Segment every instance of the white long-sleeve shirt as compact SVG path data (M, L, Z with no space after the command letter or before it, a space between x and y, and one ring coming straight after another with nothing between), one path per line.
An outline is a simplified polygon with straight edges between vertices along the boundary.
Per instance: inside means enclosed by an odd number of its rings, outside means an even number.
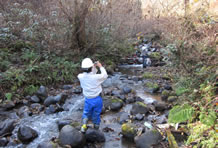
M104 67L102 67L100 68L101 74L95 74L97 73L97 69L94 67L92 71L93 72L88 73L84 72L78 75L78 79L80 80L80 84L83 90L83 95L87 98L94 98L98 96L99 96L99 95L102 91L102 89L101 84L106 80L108 76L106 71Z

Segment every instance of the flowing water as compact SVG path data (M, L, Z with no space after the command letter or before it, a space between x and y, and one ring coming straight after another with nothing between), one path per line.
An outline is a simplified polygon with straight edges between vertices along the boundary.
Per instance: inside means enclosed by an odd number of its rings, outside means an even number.
M44 141L48 141L54 137L58 137L59 131L56 122L60 120L66 119L76 119L81 122L82 111L84 99L82 95L74 95L64 103L69 111L58 112L58 113L47 115L43 113L20 119L17 125L25 125L31 127L37 131L39 136L32 142L30 144L26 145L21 144L16 146L10 146L13 147L19 147L34 148L38 146L38 144ZM136 95L141 97L147 104L151 103L155 100L160 100L159 96L150 95L144 92L142 83L139 81L135 82L127 77L132 76L137 76L141 73L142 67L141 65L133 65L129 66L122 66L118 69L123 73L117 73L109 78L114 85L118 87L126 86L127 85L135 90L136 90ZM109 112L102 115L102 123L100 129L101 131L106 127L110 128L114 131L104 132L107 141L100 147L107 148L134 148L135 146L133 142L127 141L119 134L121 131L121 126L118 121L119 115L120 117L120 112L117 113ZM131 108L131 104L127 104L122 110L129 112ZM17 126L13 132L14 139L16 137L19 126Z

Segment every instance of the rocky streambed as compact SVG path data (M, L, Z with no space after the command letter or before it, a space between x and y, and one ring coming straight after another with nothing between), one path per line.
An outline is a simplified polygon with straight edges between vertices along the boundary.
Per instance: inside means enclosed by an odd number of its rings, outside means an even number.
M85 135L79 132L81 125L81 121L84 99L81 93L82 91L77 80L73 85L65 85L58 88L48 88L41 86L34 96L27 96L24 100L15 102L10 101L0 106L0 147L21 147L34 148L73 147L77 148L81 147L90 148L133 148L168 147L168 142L164 130L168 126L167 119L170 107L169 103L171 103L177 99L172 92L172 88L170 84L170 78L166 76L163 72L164 67L156 65L152 67L143 68L141 64L137 65L123 65L117 68L115 72L103 83L103 98L104 105L101 119L102 120L99 132L93 129L90 123L89 128Z

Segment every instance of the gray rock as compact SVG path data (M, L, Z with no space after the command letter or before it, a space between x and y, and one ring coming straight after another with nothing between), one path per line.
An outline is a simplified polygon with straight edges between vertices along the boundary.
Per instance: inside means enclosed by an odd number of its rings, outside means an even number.
M85 134L86 140L88 142L92 142L90 143L97 142L105 142L105 137L103 133L98 130L90 128L89 127Z
M178 97L176 96L171 96L169 97L168 97L167 101L171 103L176 101Z
M64 85L63 88L64 90L68 90L73 88L73 86L71 85Z
M70 120L61 120L57 121L57 123L59 131L64 127L64 126L69 125L72 123L72 120L68 119Z
M67 126L64 126L61 130L59 134L60 145L62 146L66 145L70 145L73 148L82 148L84 146L85 142L85 138L82 133L77 130L71 126L69 125L65 125Z
M29 143L30 142L37 137L38 137L38 133L33 129L29 127L24 125L24 126L19 127L18 132L18 136L19 140L23 143Z
M132 90L132 88L131 88L127 86L123 88L124 95L125 94L127 94L131 92Z
M21 118L30 116L32 114L28 107L26 106L21 107L18 111L18 114Z
M134 103L130 112L132 115L135 115L139 113L142 114L146 114L147 113L149 109L146 104L145 104L141 102L136 102L135 105Z
M52 114L58 111L57 110L57 109L55 105L51 105L45 109L45 114L50 115L48 114Z
M162 137L160 133L158 132L160 131L154 130L150 130L152 131L148 131L143 134L140 136L135 138L136 147L139 148L150 148L153 146L151 145L158 144L162 139Z
M143 115L138 113L137 115L136 113L135 119L140 121L144 119L144 116Z
M172 86L168 84L165 84L164 87L164 89L168 90L172 90Z
M68 95L64 93L62 93L54 97L54 100L59 103L61 103L61 104L65 102L65 101L68 97Z
M154 104L156 112L157 111L165 111L163 110L167 109L167 104L160 102L155 102Z
M40 99L35 95L31 97L30 100L31 102L35 103L39 103L40 101Z
M124 112L122 113L121 113L119 121L120 124L122 124L128 121L129 117L128 113Z
M81 94L82 92L82 88L79 86L77 87L73 90L73 93L77 94Z
M135 102L135 98L131 97L128 97L126 100L127 105L128 104L133 103Z
M120 94L122 94L120 90L113 90L111 93L112 96L116 96L117 97L122 95Z
M155 122L157 124L163 124L167 122L166 114L165 116L164 114L160 116L154 115L150 115L147 117L148 121L153 122Z
M44 105L47 107L52 104L56 104L57 102L58 101L54 98L56 97L50 96L46 98L44 102Z
M119 99L113 99L111 104L110 107L112 111L117 111L121 109L123 105L123 101Z
M7 138L3 137L4 138L0 138L0 147L2 147L6 146L8 142Z
M50 142L45 141L41 143L36 147L39 148L55 148L55 145L51 142Z
M8 119L0 123L0 136L3 136L7 134L12 134L10 133L14 130L15 126L15 120L11 119Z
M136 129L135 125L129 123L125 123L123 124L122 125L121 132L123 136L123 137L128 139L133 140L136 135L137 131L136 133Z
M144 100L140 97L136 97L135 100L137 102L144 102Z
M112 80L113 79L109 78L107 80L106 79L102 85L102 87L106 88L114 86L113 85Z
M47 90L45 86L40 86L39 90L36 92L36 94L39 98L43 100L48 97L48 95Z
M38 113L42 111L43 110L43 106L41 104L37 103L34 103L30 105L30 109L31 109L33 113Z
M5 110L10 110L14 108L15 106L14 102L10 101L8 101L5 103L0 105L0 107L1 107Z

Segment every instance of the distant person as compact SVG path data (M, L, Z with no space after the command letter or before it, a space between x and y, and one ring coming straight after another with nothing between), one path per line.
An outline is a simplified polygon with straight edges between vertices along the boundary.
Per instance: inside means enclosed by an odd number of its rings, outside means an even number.
M100 95L102 91L102 89L101 84L106 80L108 76L106 71L105 69L100 62L96 62L94 65L93 61L89 58L85 58L82 62L81 69L82 67L83 73L79 74L78 77L81 86L83 90L83 94L85 98L85 102L84 107L82 119L83 124L81 128L81 131L84 132L87 130L87 124L89 119L91 119L94 125L95 130L96 129L99 129L100 123L101 122L100 115L102 110L103 104L102 99ZM99 67L99 68L101 72L100 74L97 74L97 70L96 66Z

